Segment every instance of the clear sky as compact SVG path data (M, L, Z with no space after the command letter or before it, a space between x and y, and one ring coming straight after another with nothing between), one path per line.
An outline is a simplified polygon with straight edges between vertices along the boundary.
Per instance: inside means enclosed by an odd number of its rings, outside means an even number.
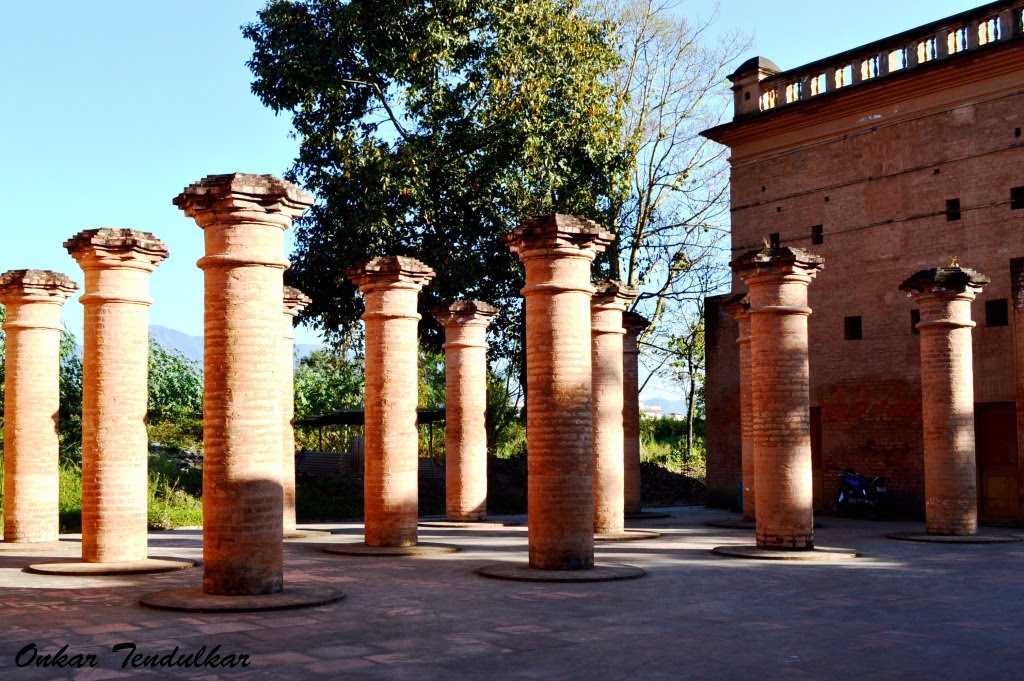
M154 273L152 321L197 336L202 331L202 277L195 264L202 251L201 230L169 203L184 185L207 174L236 171L280 174L288 168L297 148L287 118L277 118L249 92L248 46L238 27L253 19L263 0L130 0L18 2L4 1L0 17L0 189L4 209L0 222L0 271L28 267L61 270L81 282L81 273L60 244L81 229L102 226L133 227L154 232L170 246L171 258ZM722 35L736 28L753 36L752 50L787 69L980 4L971 0L859 0L855 3L814 3L803 0L720 0L717 30ZM81 308L71 300L64 315L70 329L80 336ZM682 10L705 17L715 4L708 0L689 0ZM314 334L300 329L299 342L314 342Z

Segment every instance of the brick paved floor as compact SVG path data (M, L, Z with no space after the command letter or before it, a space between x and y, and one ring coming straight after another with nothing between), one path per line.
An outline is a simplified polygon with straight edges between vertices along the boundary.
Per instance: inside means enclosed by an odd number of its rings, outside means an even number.
M288 584L343 584L349 598L333 606L277 613L204 615L168 613L139 608L135 601L147 591L199 583L199 569L163 575L74 579L25 574L20 569L41 557L0 553L0 679L105 678L279 679L304 678L416 680L581 679L665 680L801 679L1019 679L1024 677L1024 544L962 546L920 544L883 539L883 533L920 527L910 523L876 523L825 518L818 534L819 545L853 546L865 557L839 564L796 565L732 560L709 555L711 546L748 539L745 532L707 528L702 522L727 515L701 508L684 508L671 519L642 523L666 533L658 540L599 545L599 558L642 565L650 575L637 581L588 584L531 584L493 581L473 575L472 569L495 559L525 558L526 528L421 529L421 539L459 544L463 552L430 558L388 559L345 557L318 552L316 542L288 544L285 552ZM112 644L134 641L142 654L164 654L178 646L184 653L219 645L222 653L250 654L249 668L157 671L124 670ZM30 641L49 654L68 644L68 653L97 654L98 667L83 670L16 668L15 655ZM200 537L197 530L150 534L151 555L200 557ZM75 557L79 544L69 540L66 556ZM354 539L360 527L340 524Z

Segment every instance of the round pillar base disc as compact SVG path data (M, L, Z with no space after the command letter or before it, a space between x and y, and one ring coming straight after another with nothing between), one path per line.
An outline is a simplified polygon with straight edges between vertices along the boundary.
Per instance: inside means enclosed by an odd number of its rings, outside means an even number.
M776 561L799 562L833 562L854 559L859 555L855 550L851 549L828 547L816 547L812 549L782 549L764 548L752 545L728 545L713 548L711 552L717 555L734 558Z
M663 536L660 532L637 530L622 530L624 531L613 532L595 533L594 540L598 542L617 542L655 539Z
M707 521L703 524L708 527L722 529L745 530L752 530L756 529L756 521L740 518L738 519L728 519Z
M478 520L438 520L422 521L417 524L421 527L429 528L454 529L459 529L489 527L501 527L505 524L483 519Z
M454 553L458 551L458 547L443 544L421 543L410 546L372 546L361 542L357 543L341 543L330 545L325 545L321 547L324 552L340 555L367 557L413 557L437 555Z
M159 591L145 595L139 601L142 606L162 610L207 613L230 612L248 612L282 610L321 606L337 602L345 598L345 593L335 588L314 586L300 586L298 587L286 587L282 592L262 595L217 595L204 593L201 588L184 588Z
M73 550L77 553L81 552L80 542L76 541L17 542L8 542L0 541L0 554L18 552L26 553L49 552L68 550Z
M640 512L626 513L625 517L626 520L640 521L671 518L673 516L669 513L650 511L638 511Z
M331 532L328 530L309 530L298 529L294 530L285 530L282 537L287 540L290 539L317 538L324 538L330 536Z
M897 540L927 543L950 544L986 544L1015 543L1024 541L1023 537L1006 534L945 535L929 534L922 532L899 532L886 534L887 538Z
M647 574L643 569L630 565L614 563L596 563L593 568L573 570L547 570L530 568L526 563L503 562L486 565L475 570L476 574L489 578L502 580L530 582L567 583L573 582L584 583L637 579Z
M37 574L68 576L101 576L162 573L191 568L197 565L195 561L184 559L158 558L148 558L143 560L116 562L61 562L32 564L25 568L26 572Z

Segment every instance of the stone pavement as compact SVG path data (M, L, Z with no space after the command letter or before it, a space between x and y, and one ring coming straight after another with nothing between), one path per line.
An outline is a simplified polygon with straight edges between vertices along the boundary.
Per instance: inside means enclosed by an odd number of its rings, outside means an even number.
M856 547L864 556L853 561L827 564L783 564L718 558L707 551L716 545L752 541L752 533L708 528L702 523L730 515L693 506L674 509L672 519L641 523L665 533L660 539L597 545L597 558L641 565L650 575L635 581L581 584L530 584L489 580L474 575L472 569L498 559L526 559L526 528L494 525L471 529L420 528L421 540L459 544L462 552L427 558L364 558L321 553L315 541L289 542L286 547L286 584L343 584L349 597L341 603L316 609L250 614L180 614L143 609L136 604L141 593L200 583L201 569L138 577L70 578L25 574L22 567L58 553L27 555L0 552L0 679L112 678L269 679L309 678L414 680L707 679L929 679L1020 679L1024 673L1024 544L982 545L917 544L884 539L884 533L921 528L915 523L881 523L823 518L818 545ZM119 642L134 642L142 655L163 655L178 646L183 655L220 645L219 655L250 655L247 669L121 670L123 654L110 651ZM96 654L96 668L76 670L14 666L16 653L33 641L44 655L68 646L66 654ZM198 530L150 534L151 556L201 557ZM361 539L361 525L343 523L333 541ZM62 554L75 559L80 545L71 539Z

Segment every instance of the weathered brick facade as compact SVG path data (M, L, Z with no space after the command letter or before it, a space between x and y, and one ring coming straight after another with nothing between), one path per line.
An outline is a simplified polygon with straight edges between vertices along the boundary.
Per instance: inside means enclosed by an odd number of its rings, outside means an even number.
M1019 314L1011 304L1010 260L1024 255L1024 188L1024 114L1024 44L1021 1L994 3L785 73L760 57L746 62L731 77L736 98L736 119L704 134L732 148L732 252L741 253L772 239L822 254L828 264L809 291L811 420L816 506L832 508L843 469L887 477L895 501L911 512L923 512L923 444L919 344L912 320L918 306L897 288L908 274L957 257L993 279L974 304L974 398L977 405L979 485L983 520L1010 522L1024 519L1020 457L1016 443L1013 402L1020 403L1011 328ZM739 360L736 323L721 307L722 296L707 304L709 488L721 499L735 499L740 480ZM733 292L745 289L734 277Z

